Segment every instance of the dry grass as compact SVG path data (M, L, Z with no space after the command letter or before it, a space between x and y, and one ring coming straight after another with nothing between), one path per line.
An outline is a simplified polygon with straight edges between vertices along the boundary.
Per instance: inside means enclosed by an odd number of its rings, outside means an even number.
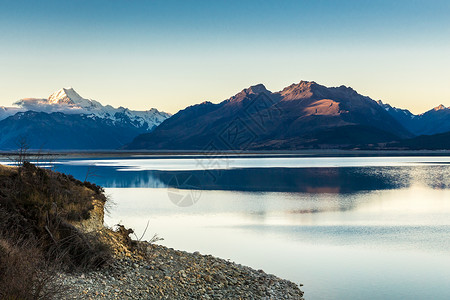
M50 262L46 260L41 250L36 242L31 239L15 241L13 242L7 239L0 237L0 299L58 299L63 290L61 286L54 284L54 279L56 275L56 262Z
M100 203L101 209L106 201L102 188L90 183L84 183L66 175L39 168L29 163L24 162L23 166L15 168L0 166L0 299L46 299L51 298L55 291L49 282L53 273L50 269L55 268L69 270L84 268L96 268L108 262L111 257L111 251L109 245L103 242L96 232L86 233L77 225L90 218L94 208L94 203ZM96 222L102 223L103 215Z

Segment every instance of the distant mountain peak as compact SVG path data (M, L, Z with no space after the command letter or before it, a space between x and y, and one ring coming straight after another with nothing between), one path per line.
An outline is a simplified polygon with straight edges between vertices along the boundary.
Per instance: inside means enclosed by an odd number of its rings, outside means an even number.
M319 84L313 81L303 81L303 80L298 83L291 84L278 93L286 100L292 100L304 98L312 98L315 94L320 93L321 90L327 89L326 87Z
M443 110L450 109L446 107L442 104L440 104L440 105L432 109L435 111Z
M48 101L49 104L72 104L70 105L80 104L85 101L82 100L88 100L83 98L71 87L68 88L63 88L55 92L49 96Z
M251 95L257 95L263 93L271 94L272 93L268 90L266 88L263 84L256 84L258 85L254 85L242 90L242 91L237 94L229 99L229 101L236 102L242 101L244 99L250 96Z
M207 100L204 101L199 104L204 105L209 105L214 104L210 101L205 101Z
M307 90L314 86L318 86L318 84L314 81L304 81L302 80L298 83L294 83L284 88L282 92L284 91L301 90Z
M245 95L254 94L259 94L264 92L265 93L270 93L263 84L257 84L255 85L254 85L242 90L238 95L241 94L247 94Z
M297 85L302 86L308 86L319 85L314 81L307 81L301 80L299 84Z
M94 100L86 99L82 97L71 87L69 88L63 88L54 92L49 97L45 99L37 98L25 98L18 101L14 103L16 105L26 110L31 110L49 112L60 111L64 112L68 112L67 110L74 113L79 113L83 110L101 109L103 106L98 102Z
M309 89L317 87L324 87L314 81L304 81L302 80L298 83L294 83L284 89L284 90L291 89Z
M336 89L343 91L344 91L351 94L357 94L357 91L353 89L353 88L349 86L342 85L340 86Z

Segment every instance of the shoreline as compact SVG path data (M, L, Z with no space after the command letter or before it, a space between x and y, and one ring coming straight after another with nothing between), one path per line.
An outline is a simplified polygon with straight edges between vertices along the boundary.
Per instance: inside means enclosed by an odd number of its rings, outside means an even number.
M67 273L59 273L55 281L67 289L63 296L73 299L275 299L292 299L303 300L303 293L297 284L266 273L262 270L257 270L226 260L209 255L203 255L197 252L191 253L144 242L137 242L141 251L121 253L115 257L113 262L101 269L83 272Z
M246 151L224 150L210 151L188 150L142 150L138 151L132 150L53 150L29 149L27 155L31 157L36 156L41 158L62 159L93 158L168 158L190 158L213 157L245 157L249 158L286 157L375 157L382 156L387 157L410 156L450 156L450 150L342 150L338 149L304 150L285 150L263 151ZM0 159L8 159L12 156L16 155L17 151L12 150L8 151L4 150L0 150Z

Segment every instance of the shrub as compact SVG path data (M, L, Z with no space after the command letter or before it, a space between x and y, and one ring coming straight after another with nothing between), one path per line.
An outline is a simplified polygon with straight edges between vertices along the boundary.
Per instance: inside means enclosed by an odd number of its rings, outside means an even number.
M38 246L45 258L53 261L57 259L63 262L64 266L69 269L98 267L110 260L111 254L107 245L102 243L97 234L86 234L75 227L72 223L88 219L93 208L93 200L107 202L101 188L95 185L81 182L67 175L36 167L25 161L21 167L15 168L5 168L0 166L0 233L7 237L15 235L23 240L32 239L39 241Z
M62 291L61 286L55 284L53 279L56 275L55 268L50 266L46 261L37 243L29 239L25 241L17 241L13 243L6 239L0 236L0 299L47 299L58 298Z

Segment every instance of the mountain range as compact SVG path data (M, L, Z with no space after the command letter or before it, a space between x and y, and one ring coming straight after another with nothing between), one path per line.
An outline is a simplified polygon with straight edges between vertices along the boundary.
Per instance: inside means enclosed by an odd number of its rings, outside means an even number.
M273 93L261 84L254 85L219 103L203 102L181 110L173 116L153 108L147 111L134 111L123 107L115 108L109 105L104 106L100 102L82 97L71 88L64 88L45 98L28 98L17 101L14 107L0 107L0 150L16 149L18 139L25 137L30 147L35 149L66 150L111 150L115 149L138 150L202 150L206 151L225 150L288 150L338 148L353 149L357 148L372 149L449 149L444 140L450 136L450 108L440 105L420 115L415 115L404 109L396 108L358 93L348 86L327 87L312 81L302 81Z
M73 88L63 88L50 95L47 99L35 98L28 98L17 101L14 107L0 107L0 150L17 149L17 142L18 138L25 139L31 148L38 149L81 149L85 150L96 149L116 149L132 141L137 135L151 131L171 115L153 108L147 111L134 111L123 107L115 108L109 105L104 106L98 101L82 98Z
M412 114L409 110L396 108L384 103L380 100L376 102L378 102L381 106L385 108L387 112L406 128L409 131L415 135L430 135L442 133L450 131L450 108L443 105L442 104L422 114L418 115Z
M409 139L422 134L433 134L450 131L450 109L440 106L424 114L416 116L405 110L401 110L359 94L349 86L326 87L315 82L302 81L291 85L278 92L270 92L261 83L243 90L234 96L217 104L206 102L188 107L166 120L153 131L138 136L123 149L157 149L212 150L289 150L319 148L352 148Z

